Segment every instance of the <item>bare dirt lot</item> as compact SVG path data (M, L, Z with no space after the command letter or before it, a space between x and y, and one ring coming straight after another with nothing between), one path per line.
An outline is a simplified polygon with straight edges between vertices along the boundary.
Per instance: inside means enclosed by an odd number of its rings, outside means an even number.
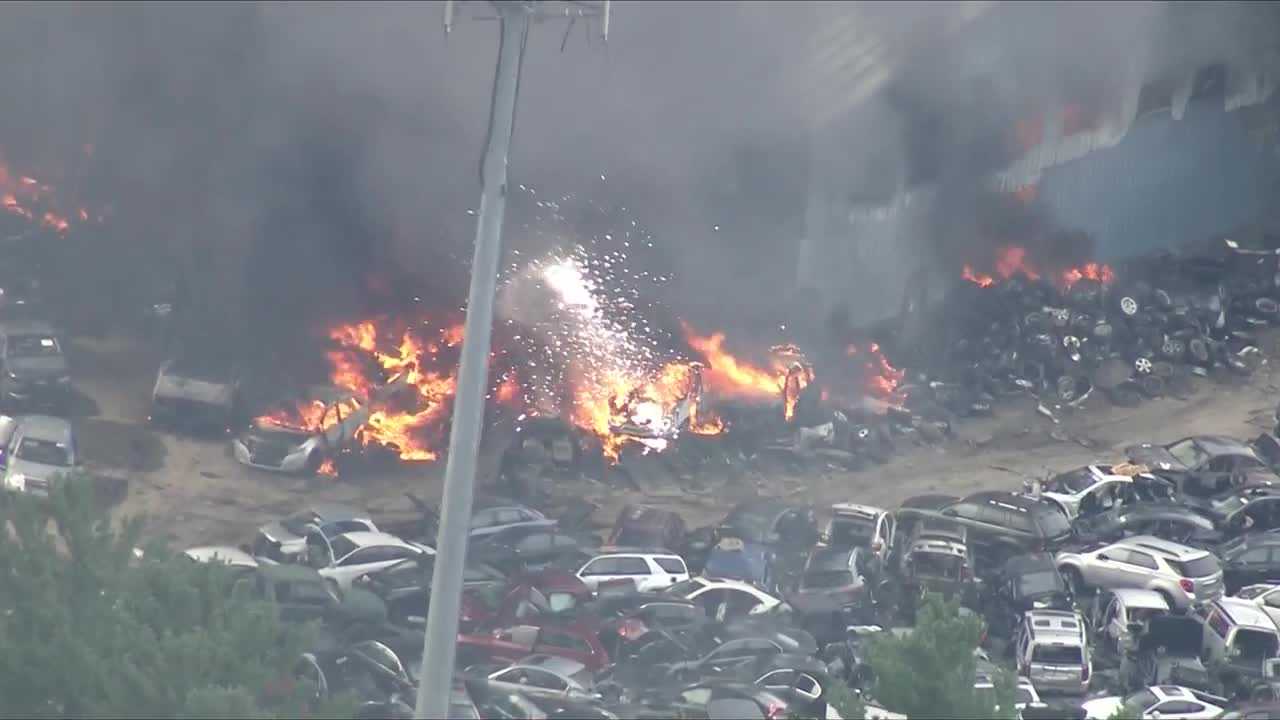
M609 525L622 503L639 502L677 509L693 527L720 519L734 502L754 496L778 496L796 502L856 501L891 507L908 496L928 492L963 494L981 489L1017 487L1023 477L1039 477L1089 462L1120 458L1124 445L1145 440L1166 442L1190 434L1217 433L1250 438L1270 428L1278 396L1274 360L1249 379L1198 381L1190 397L1152 399L1135 408L1112 407L1100 397L1056 422L1038 413L1031 398L1000 406L994 418L961 421L953 438L941 446L900 447L888 463L856 472L806 462L804 471L727 468L701 492L665 490L649 495L576 479L564 494L584 498L600 506L594 520ZM173 546L247 542L254 528L309 501L340 502L369 509L374 515L408 513L407 489L431 501L439 500L444 462L412 466L358 478L298 478L257 471L234 462L226 440L185 438L150 428L146 417L158 358L144 348L125 340L77 341L72 345L77 386L85 396L79 421L81 451L91 469L129 478L127 496L112 510L115 518L145 516L148 536L166 538ZM496 474L500 432L491 432L481 457L480 486L490 483ZM1276 359L1275 338L1269 338L1265 350ZM716 442L697 437L688 441Z

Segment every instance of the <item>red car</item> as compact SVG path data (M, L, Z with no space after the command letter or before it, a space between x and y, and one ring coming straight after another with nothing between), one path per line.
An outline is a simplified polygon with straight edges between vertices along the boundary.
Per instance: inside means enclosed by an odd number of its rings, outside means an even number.
M464 667L481 662L500 661L513 663L531 654L544 654L567 658L581 663L592 672L602 669L610 662L609 656L599 637L600 624L596 617L584 614L567 621L544 616L519 625L493 630L484 634L458 634L458 666Z
M561 613L579 606L592 598L592 593L589 587L574 575L559 569L549 568L538 572L512 577L505 586L497 588L485 587L465 590L461 602L460 627L464 632L473 632L480 628L506 627L526 623L539 616Z

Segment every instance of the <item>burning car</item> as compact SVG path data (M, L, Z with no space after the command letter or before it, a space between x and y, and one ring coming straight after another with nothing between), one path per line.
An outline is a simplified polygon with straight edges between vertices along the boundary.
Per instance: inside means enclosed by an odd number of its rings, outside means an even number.
M368 421L373 398L363 404L350 394L332 388L316 387L307 391L307 400L297 402L294 410L278 411L256 417L241 433L232 439L233 454L240 463L261 469L289 473L316 473L329 460L355 440L362 426ZM384 396L390 390L388 386L380 389Z

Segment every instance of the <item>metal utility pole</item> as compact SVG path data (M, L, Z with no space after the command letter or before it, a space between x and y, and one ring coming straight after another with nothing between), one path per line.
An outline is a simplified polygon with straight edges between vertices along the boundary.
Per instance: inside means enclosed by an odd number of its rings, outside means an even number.
M464 329L464 336L450 438L422 662L414 715L418 719L446 718L452 684L461 593L487 381L488 360L506 194L508 153L512 135L524 45L536 5L530 0L492 0L502 27L488 133L481 168L483 184ZM454 14L453 1L445 6L445 30L450 31ZM574 13L566 11L564 16L589 16L579 9ZM607 29L608 2L602 6Z

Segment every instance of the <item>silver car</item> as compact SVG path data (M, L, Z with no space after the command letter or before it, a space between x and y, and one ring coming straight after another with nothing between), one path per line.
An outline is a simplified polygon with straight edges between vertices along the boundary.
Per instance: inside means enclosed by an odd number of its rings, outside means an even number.
M41 415L28 415L16 419L6 418L0 419L0 440L4 440L3 467L3 488L11 492L24 492L47 496L54 478L74 471L79 465L73 426L67 419Z
M488 673L486 679L490 689L505 692L517 692L533 697L552 699L563 699L594 700L600 698L594 691L593 674L581 663L571 659L543 654L534 654L526 657L511 666Z
M1208 552L1151 536L1134 536L1109 544L1081 550L1064 551L1057 554L1055 562L1076 591L1091 587L1108 589L1131 588L1152 590L1162 595L1171 607L1180 610L1216 599L1223 594L1223 572L1217 557Z

